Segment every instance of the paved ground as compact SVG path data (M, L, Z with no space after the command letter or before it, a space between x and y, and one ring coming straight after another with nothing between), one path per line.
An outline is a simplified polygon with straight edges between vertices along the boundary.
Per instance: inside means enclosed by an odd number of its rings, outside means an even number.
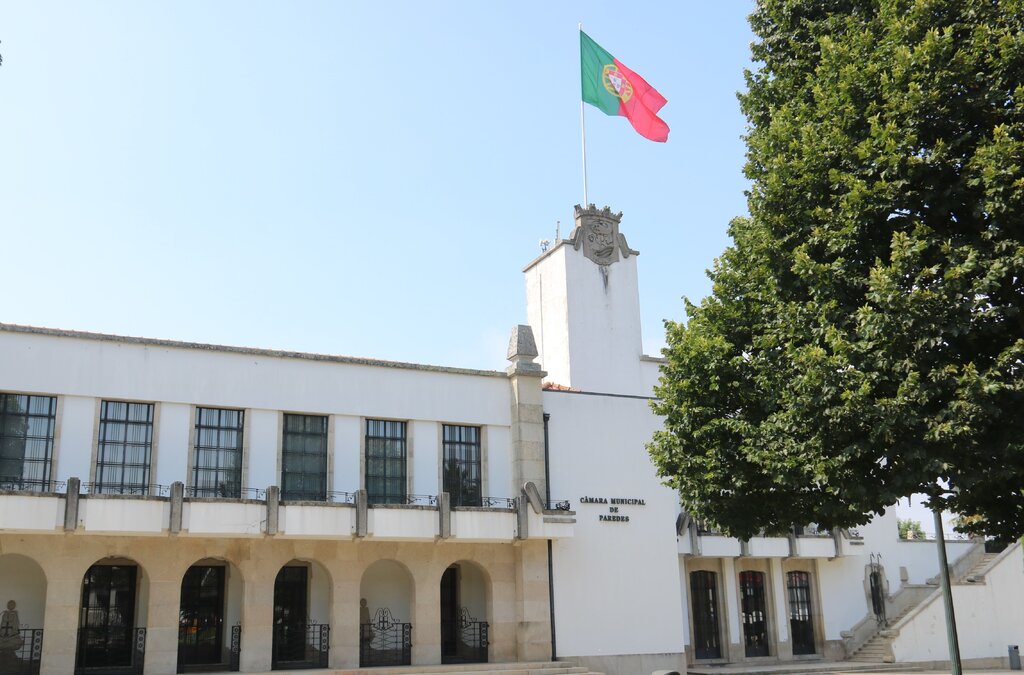
M912 664L884 664L850 661L834 662L810 661L746 666L734 665L689 667L686 671L691 675L784 675L792 673L800 675L812 675L816 673L827 673L831 675L840 675L844 673L856 673L856 675L894 675L894 673L913 673L917 675L950 675L950 670L923 669ZM964 675L972 674L987 675L1022 675L1022 671L998 670L963 669Z

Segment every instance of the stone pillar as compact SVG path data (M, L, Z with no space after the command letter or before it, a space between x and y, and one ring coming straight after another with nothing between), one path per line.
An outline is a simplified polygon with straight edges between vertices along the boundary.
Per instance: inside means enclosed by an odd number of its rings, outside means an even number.
M241 615L241 623L242 627L240 665L241 672L269 672L271 669L273 637L273 599L275 582L280 560L268 555L269 560L255 556L240 563L239 567L245 581Z
M60 555L61 549L49 561L39 560L46 576L46 600L43 624L44 634L41 658L41 673L73 673L75 664L78 622L78 611L82 596L83 573L89 563L75 564L76 560L68 556ZM83 560L88 554L81 556Z
M412 612L412 665L436 665L441 663L440 620L440 587L441 573L435 569L435 565L421 564L410 568L414 583L415 601Z
M163 559L154 556L139 560L140 564L145 567L139 570L148 576L148 600L146 606L141 608L146 616L146 624L137 621L137 625L145 625L147 629L145 660L145 672L149 675L172 675L177 672L177 657L181 580L181 576L173 558Z
M531 481L536 485L541 495L546 495L545 458L542 389L542 379L546 374L539 365L533 362L538 354L531 327L526 325L519 325L513 329L510 339L507 359L513 363L506 370L510 380L511 392L511 431L513 494L518 494L526 482Z
M720 604L720 610L723 614L725 619L726 633L727 655L730 661L742 661L745 657L745 652L743 646L743 639L739 619L739 600L737 574L735 568L735 562L733 558L722 558L722 574L723 600Z
M782 562L779 558L771 558L770 563L770 572L769 576L774 600L774 622L777 629L777 638L776 653L779 659L792 659L792 647L789 636L789 620L788 599Z
M324 562L330 573L333 584L333 594L330 620L331 628L330 667L337 669L354 669L359 667L359 621L360 585L363 568L356 563L355 545L343 543L338 546L337 554Z
M551 634L546 540L533 540L517 544L515 548L515 571L516 575L515 592L515 602L517 626L516 642L517 660L523 662L537 662L551 660Z

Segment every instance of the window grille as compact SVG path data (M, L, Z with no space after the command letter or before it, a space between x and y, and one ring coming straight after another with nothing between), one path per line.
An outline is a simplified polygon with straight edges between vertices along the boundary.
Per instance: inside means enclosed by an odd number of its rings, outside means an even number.
M284 421L282 456L282 471L281 500L293 500L325 501L327 489L327 437L328 421L326 416L284 414Z
M449 493L452 506L482 506L481 438L480 427L472 426L443 425L443 490Z
M365 483L369 504L403 504L407 502L406 483L406 468L407 448L406 423L402 421L367 420L366 433Z
M196 497L212 497L239 498L241 494L241 477L244 412L237 410L206 408L196 408L194 439L193 478L189 494Z
M110 401L102 401L101 407L95 483L95 491L99 493L144 495L148 493L150 478L154 406L149 403L134 403Z
M810 582L810 576L808 572L800 571L787 572L787 587L790 611L790 621L791 635L794 655L812 654L816 653L812 616Z
M43 491L50 489L52 452L54 439L56 404L56 397L7 394L0 394L0 489Z

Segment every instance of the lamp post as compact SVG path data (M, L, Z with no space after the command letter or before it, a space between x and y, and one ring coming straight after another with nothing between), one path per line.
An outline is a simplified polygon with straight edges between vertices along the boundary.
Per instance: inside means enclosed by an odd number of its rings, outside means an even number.
M952 675L962 675L962 670L951 587L945 544L941 511L937 509L933 511L936 530L936 540L939 557L941 585L944 603L948 646L950 657Z

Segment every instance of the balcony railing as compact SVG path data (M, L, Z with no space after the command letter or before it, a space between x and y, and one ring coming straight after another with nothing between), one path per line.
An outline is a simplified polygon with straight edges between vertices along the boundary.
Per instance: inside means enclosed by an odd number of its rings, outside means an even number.
M37 479L28 479L8 476L0 477L0 491L14 491L44 493L62 493L66 491L66 481L57 481Z
M83 483L82 487L85 492L92 495L115 495L138 496L151 496L166 497L170 495L170 486L157 484L145 485L126 485L94 483Z
M479 621L470 615L467 608L463 607L460 612L458 624L449 636L442 636L442 663L448 664L463 663L486 663L488 659L489 633L489 624L485 621Z

